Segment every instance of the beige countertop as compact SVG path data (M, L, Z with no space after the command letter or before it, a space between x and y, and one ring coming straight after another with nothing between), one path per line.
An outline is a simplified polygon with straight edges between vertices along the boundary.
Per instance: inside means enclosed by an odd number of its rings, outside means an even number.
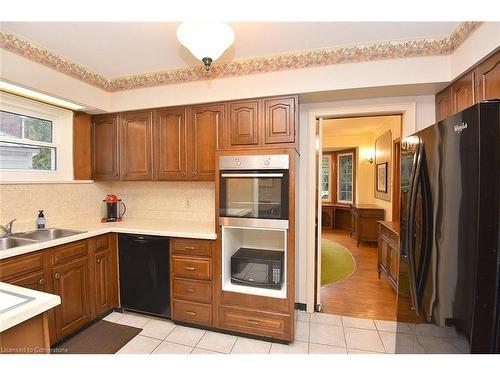
M120 222L108 223L101 223L100 220L83 220L62 225L56 227L61 228L85 231L85 233L78 234L53 240L35 243L16 247L6 250L0 251L0 259L4 259L75 241L96 236L101 234L112 233L123 233L152 235L213 240L217 238L215 230L215 225L212 221L178 220L167 220L161 219L157 220L138 218L127 218Z
M0 332L4 331L44 312L60 304L61 300L59 296L29 289L0 282Z

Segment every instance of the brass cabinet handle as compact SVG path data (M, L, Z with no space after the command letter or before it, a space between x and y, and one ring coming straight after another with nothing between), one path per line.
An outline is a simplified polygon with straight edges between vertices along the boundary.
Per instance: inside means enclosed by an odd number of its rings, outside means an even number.
M99 259L101 258L97 259L97 264L100 264L101 263L101 259Z
M181 172L181 177L186 177L186 172L184 171Z
M192 311L186 311L186 314L193 316L197 315L196 314L196 312Z
M191 288L186 288L186 290L185 288L186 292L193 293L195 292L195 290Z
M197 174L196 170L195 172L194 170L192 173L192 176L196 176Z
M193 246L185 246L185 250L195 250L195 247Z
M60 279L60 274L58 273L57 272L54 276L55 279Z
M249 320L251 319L247 320L248 323L252 325L259 325L259 323L257 321L253 320Z
M45 279L43 278L42 277L39 281L39 285L44 285L45 283Z
M194 267L185 267L185 270L190 271L194 271L197 269Z

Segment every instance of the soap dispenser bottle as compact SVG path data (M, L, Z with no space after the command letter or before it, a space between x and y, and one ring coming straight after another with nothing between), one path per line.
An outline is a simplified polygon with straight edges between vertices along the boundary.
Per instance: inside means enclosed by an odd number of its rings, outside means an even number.
M44 214L44 210L39 210L39 212L37 220L37 229L43 229L45 228L46 220Z

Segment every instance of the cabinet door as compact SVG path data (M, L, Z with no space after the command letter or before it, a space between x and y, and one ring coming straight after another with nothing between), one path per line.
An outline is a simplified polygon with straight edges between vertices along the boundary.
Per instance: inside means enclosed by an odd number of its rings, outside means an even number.
M187 180L187 174L186 139L187 136L186 129L186 119L185 108L174 108L156 111L155 115L153 132L154 136L154 154L155 176L156 180Z
M225 119L225 104L216 104L214 105L207 105L191 107L187 131L188 137L188 177L191 180L208 181L213 181L215 177L215 153L218 136L222 131Z
M229 104L229 137L228 137L231 147L238 146L258 146L259 142L259 133L258 129L259 125L259 113L260 113L258 100L253 100L251 101L233 102Z
M95 306L96 316L99 316L113 308L115 300L114 296L115 292L114 284L117 282L113 279L115 274L113 269L112 250L107 250L95 254L95 281L94 288Z
M128 113L121 115L120 122L120 168L122 180L152 180L153 176L152 131L152 112L148 111L140 112Z
M85 324L90 320L90 312L88 283L89 279L88 274L88 257L80 258L62 265L53 267L52 273L53 279L54 293L60 296L61 300L61 304L55 308L56 333L58 339L63 337L71 333Z
M469 72L460 78L451 85L451 92L452 114L459 112L465 109L474 104L474 72Z
M390 265L389 258L390 250L387 243L385 239L382 239L381 244L381 257L380 261L383 268L388 272L389 272Z
M263 99L264 113L264 144L293 143L295 142L296 125L295 104L295 98L277 98L273 99Z
M96 180L119 180L119 159L118 155L119 151L118 136L118 123L116 115L103 115L94 117L93 126L93 178Z
M397 286L397 282L399 270L399 255L398 251L392 248L390 248L389 256L390 258L390 266L389 270L390 272L390 276L396 284Z
M435 96L436 116L436 122L440 121L448 117L452 114L451 107L451 90L448 86L446 89L440 92Z
M500 99L500 51L499 51L478 66L476 70L477 94L476 100L479 101L491 99Z

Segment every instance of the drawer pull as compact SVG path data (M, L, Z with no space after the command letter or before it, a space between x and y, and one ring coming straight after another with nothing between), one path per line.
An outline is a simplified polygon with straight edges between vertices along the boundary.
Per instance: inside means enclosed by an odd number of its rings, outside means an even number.
M100 264L101 263L101 259L99 259L101 258L97 259L97 264Z
M43 278L42 277L39 281L39 285L44 285L45 283L45 279Z
M194 271L197 269L194 267L187 266L186 265L185 270L190 271Z
M186 288L186 290L185 288L186 292L190 293L194 293L196 291L194 289L190 288Z
M253 320L247 320L248 323L255 326L259 325L259 323L257 321Z
M185 250L194 250L197 249L193 246L185 246Z
M55 279L60 279L60 274L58 273L57 272L54 276Z
M196 312L192 311L186 311L186 314L193 316L197 315L196 314Z

